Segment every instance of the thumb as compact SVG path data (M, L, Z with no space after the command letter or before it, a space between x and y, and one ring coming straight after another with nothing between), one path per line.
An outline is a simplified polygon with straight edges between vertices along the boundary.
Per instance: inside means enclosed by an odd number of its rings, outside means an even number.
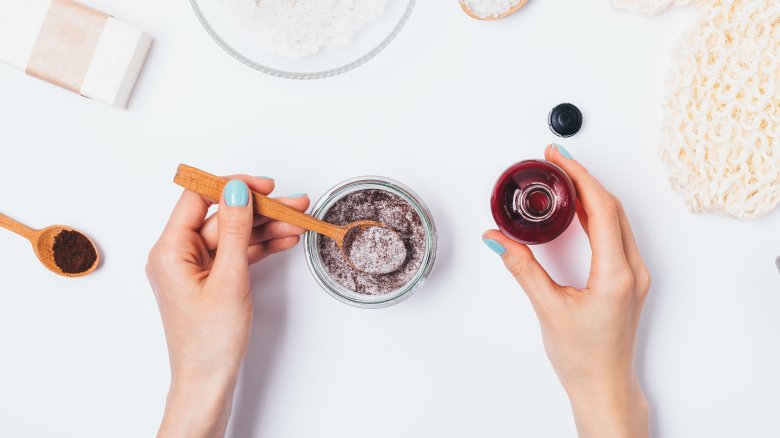
M218 215L218 233L217 250L212 272L219 277L226 278L234 277L248 271L248 255L247 250L249 245L253 224L252 196L247 184L240 180L234 178L226 184L220 201Z
M483 235L483 240L487 246L501 257L506 267L534 303L548 298L550 294L558 291L562 287L554 282L544 268L540 265L527 245L516 242L497 230L490 230Z

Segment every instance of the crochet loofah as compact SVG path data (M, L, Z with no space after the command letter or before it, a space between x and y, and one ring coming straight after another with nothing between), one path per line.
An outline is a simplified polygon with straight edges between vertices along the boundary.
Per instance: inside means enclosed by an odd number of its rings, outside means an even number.
M683 195L688 206L694 212L722 213L736 218L749 219L765 215L780 203L780 0L695 0L701 15L698 24L684 34L673 49L673 66L668 81L660 154L671 173L669 179L672 188ZM689 3L685 0L613 0L614 4L623 9L647 13L659 12L668 7Z

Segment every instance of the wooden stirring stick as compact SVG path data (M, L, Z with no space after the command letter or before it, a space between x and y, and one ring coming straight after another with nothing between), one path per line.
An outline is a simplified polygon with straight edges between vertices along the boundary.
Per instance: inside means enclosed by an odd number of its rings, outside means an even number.
M374 221L358 221L342 226L335 225L318 219L269 198L262 194L252 191L254 213L276 220L288 223L323 235L335 241L349 263L354 267L356 266L349 257L349 248L345 248L345 240L355 240L346 236L354 236L364 230L374 227L389 230L391 238L403 245L403 239L395 230L382 223ZM195 192L215 202L219 202L227 180L187 165L179 164L174 182L188 190ZM400 266L389 266L381 272L367 272L371 274L385 274L397 270Z
M288 206L273 200L260 193L252 191L253 204L255 213L278 221L289 223L314 232L325 235L337 242L343 242L348 229L322 221ZM174 182L184 188L199 194L217 203L221 198L227 180L190 166L181 163L177 170Z

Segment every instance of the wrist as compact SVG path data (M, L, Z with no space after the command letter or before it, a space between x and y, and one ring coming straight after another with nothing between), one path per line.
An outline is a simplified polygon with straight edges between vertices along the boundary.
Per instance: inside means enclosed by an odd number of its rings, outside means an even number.
M219 437L224 436L231 410L235 385L235 379L220 379L186 380L173 378L166 402L165 414L157 437L177 436L200 437Z
M649 437L649 406L638 380L635 376L626 380L595 383L580 386L571 390L567 389L580 438L598 437L631 438Z

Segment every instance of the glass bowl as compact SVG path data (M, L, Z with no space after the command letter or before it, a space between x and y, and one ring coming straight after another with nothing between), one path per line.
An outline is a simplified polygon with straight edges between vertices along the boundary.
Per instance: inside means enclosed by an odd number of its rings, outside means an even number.
M421 287L429 277L434 265L437 249L437 234L432 215L421 199L409 188L397 181L388 178L373 176L365 176L351 179L338 184L323 195L314 206L311 213L315 217L322 219L336 202L348 194L361 190L374 189L386 191L400 197L411 205L419 216L425 229L426 249L421 265L415 274L406 284L387 294L373 295L357 293L346 288L331 277L321 259L318 241L320 237L317 233L307 232L304 238L304 247L307 263L315 279L326 292L341 302L363 308L379 308L391 306L405 300Z
M297 59L292 59L277 55L259 45L251 36L239 21L235 11L231 11L224 0L190 0L196 15L206 30L221 47L235 58L247 65L268 74L293 79L313 79L333 76L354 69L374 57L388 45L403 27L412 11L416 0L386 0L384 15L369 23L354 35L346 47L324 48L312 55Z

